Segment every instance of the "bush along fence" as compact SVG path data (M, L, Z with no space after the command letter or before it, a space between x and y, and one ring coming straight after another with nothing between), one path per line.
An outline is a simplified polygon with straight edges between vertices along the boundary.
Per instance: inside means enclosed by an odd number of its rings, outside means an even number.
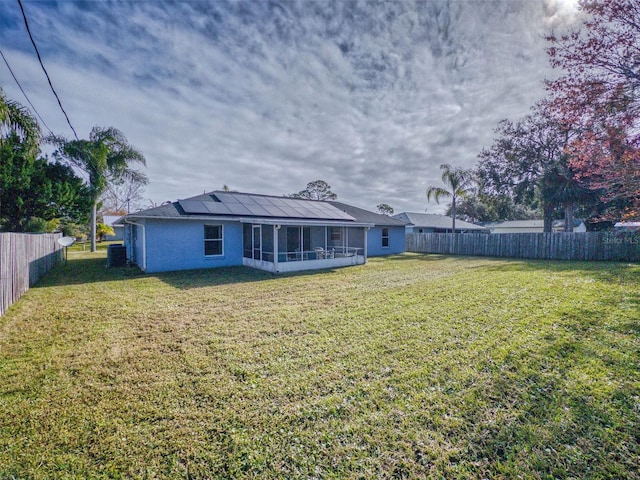
M406 235L406 251L413 252L458 255L504 257L561 260L583 260L640 262L640 232L586 232L584 233L522 233L482 234L410 233Z
M36 234L0 233L0 315L1 315L46 273L62 259L63 250L57 241L62 235L58 234Z

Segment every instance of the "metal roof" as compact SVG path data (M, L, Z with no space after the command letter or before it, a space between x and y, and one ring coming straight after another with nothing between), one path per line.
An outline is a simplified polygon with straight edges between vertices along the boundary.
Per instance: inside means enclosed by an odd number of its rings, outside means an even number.
M421 213L403 212L392 217L394 218L403 220L416 227L430 228L447 229L451 230L452 224L452 217L444 215ZM475 224L458 219L456 219L456 230L486 230L486 228Z
M376 213L337 201L327 201L337 208L354 217L357 221L369 223L381 226L395 226L404 227L407 222L385 215Z
M500 228L544 228L544 220L540 219L534 219L532 220L514 220L508 221L486 222L481 223L484 227L492 229L497 227ZM554 220L552 222L553 227L564 227L564 219ZM578 227L584 222L580 219L574 219L573 226Z

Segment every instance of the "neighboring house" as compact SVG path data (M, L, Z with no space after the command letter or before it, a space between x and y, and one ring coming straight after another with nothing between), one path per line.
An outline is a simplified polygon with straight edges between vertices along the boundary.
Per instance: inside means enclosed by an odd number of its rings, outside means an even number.
M616 231L629 232L640 232L640 222L617 222L614 226L614 230Z
M402 212L391 217L400 220L406 223L406 233L452 233L452 217L444 215L421 213ZM487 229L481 226L458 219L456 219L456 233L490 233Z
M121 217L119 216L103 215L103 223L108 226L112 227L114 231L114 235L106 235L104 239L107 241L124 241L124 225L114 223Z
M243 265L272 272L296 271L364 264L371 249L374 256L381 252L396 253L404 250L404 238L401 249L397 244L396 229L399 225L383 225L384 216L365 211L345 204L243 193L215 191L124 216L115 223L125 228L124 238L129 262L138 265L144 272L153 272Z
M489 222L483 223L483 226L489 229L493 233L544 233L544 220L517 220L515 221ZM552 223L552 232L564 232L564 220L554 220ZM586 226L582 220L576 219L575 218L573 232L586 232Z

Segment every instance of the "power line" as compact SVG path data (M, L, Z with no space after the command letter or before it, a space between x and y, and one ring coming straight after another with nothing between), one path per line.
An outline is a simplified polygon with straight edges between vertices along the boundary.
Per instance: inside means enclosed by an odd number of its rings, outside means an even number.
M79 140L77 133L72 125L68 116L62 105L61 101L52 84L52 82L47 71L44 66L42 59L30 29L24 8L21 0L17 0L19 4L22 14L27 31L32 44L36 52L38 60L44 72L49 84L52 91L57 100L58 104L64 115L69 126L73 132L76 140Z
M8 69L17 85L34 112L40 120L41 122L49 132L53 136L54 135L52 131L48 126L31 101L18 80L15 75L8 62L1 49L0 50L0 55L3 59Z

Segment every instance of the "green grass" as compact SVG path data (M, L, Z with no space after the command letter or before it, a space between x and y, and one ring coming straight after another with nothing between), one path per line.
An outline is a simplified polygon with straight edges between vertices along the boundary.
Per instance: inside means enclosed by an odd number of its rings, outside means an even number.
M640 478L640 265L525 261L406 254L340 270L277 276L242 268L144 275L134 268L105 268L104 248L99 254L70 250L68 264L57 267L0 319L0 478L448 478L491 479Z

